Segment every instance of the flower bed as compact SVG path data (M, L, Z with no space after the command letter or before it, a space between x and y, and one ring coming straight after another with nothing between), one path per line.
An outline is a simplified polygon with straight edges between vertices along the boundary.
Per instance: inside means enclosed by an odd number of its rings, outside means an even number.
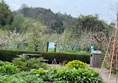
M33 83L95 83L97 80L99 73L94 70L94 69L85 68L81 67L83 68L78 68L74 67L74 66L70 68L70 67L63 66L52 64L51 65L48 69L40 68L38 70L36 69L31 69L31 71L27 70L29 71L24 70L26 71L23 71L12 73L9 75L10 74L2 75L1 73L0 79L0 83L26 83L32 82ZM100 76L99 83L103 83L103 81L101 77ZM87 66L87 64L80 61L76 61L82 64L86 64ZM4 62L1 61L1 65L0 66L5 64L4 63ZM75 61L70 61L73 63L75 63ZM50 67L52 66L57 66L55 67ZM68 64L71 62L66 63ZM12 63L10 63L11 65L12 65ZM11 66L9 66L11 67L13 66Z

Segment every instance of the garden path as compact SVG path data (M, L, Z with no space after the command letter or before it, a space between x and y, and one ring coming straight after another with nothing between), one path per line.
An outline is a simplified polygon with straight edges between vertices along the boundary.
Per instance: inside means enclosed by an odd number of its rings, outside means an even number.
M109 72L108 74L109 70L104 68L103 67L101 74L102 78L103 78L105 83L108 83L109 76ZM110 83L116 83L116 75L112 74L111 73ZM48 64L48 68L51 67L55 67L53 66L57 67L60 67L62 65L56 64ZM96 68L90 67L90 68L95 70L96 71L100 72L101 68ZM117 78L118 78L118 77L117 76ZM118 82L118 81L117 80L117 82Z
M105 83L108 83L109 77L109 69L103 68L101 74L102 78L103 78ZM116 75L115 74L111 74L110 83L116 83ZM89 67L95 70L96 71L100 72L101 68L97 68ZM117 78L118 80L118 77ZM117 82L118 82L118 81L117 80Z

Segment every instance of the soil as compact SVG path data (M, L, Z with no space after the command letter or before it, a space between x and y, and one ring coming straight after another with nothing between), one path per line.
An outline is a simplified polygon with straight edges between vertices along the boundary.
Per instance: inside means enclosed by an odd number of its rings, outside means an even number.
M109 77L109 69L107 69L103 68L101 74L102 77L105 83L108 83ZM118 80L116 82L116 76L115 74L111 74L110 83L114 83L118 83ZM53 67L61 67L61 65L57 64L48 64L47 68L48 66L48 68ZM98 68L88 67L94 69L96 71L100 72L101 68ZM118 76L117 77L117 78L118 79Z

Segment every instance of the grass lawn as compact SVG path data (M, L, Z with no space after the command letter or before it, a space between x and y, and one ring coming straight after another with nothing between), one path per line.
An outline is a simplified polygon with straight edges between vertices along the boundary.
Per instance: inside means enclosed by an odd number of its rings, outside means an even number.
M72 50L74 51L70 50L63 50L63 53L74 54L90 54L90 52L88 51L80 51ZM30 51L36 51L32 48L27 46L26 48L21 47L17 48L18 47L12 47L7 50L17 50ZM48 52L54 52L54 49L48 49ZM60 50L56 50L57 54ZM4 47L0 48L0 49L4 49ZM40 48L39 51L40 52L42 52ZM106 53L109 55L110 53L111 52ZM46 50L42 51L45 52L46 52Z
M63 50L63 53L76 54L90 54L90 52L88 52L82 51L84 52L80 51L81 52L77 51L73 50L74 51L70 50ZM33 48L29 47L24 48L22 47L16 48L18 47L10 47L12 48L8 48L8 50L17 50L30 51L35 51ZM54 49L48 49L48 52L54 52ZM61 50L56 50L56 52L59 52ZM0 49L4 49L4 47L0 48ZM39 49L39 52L41 52L41 49ZM46 52L46 50L42 51L45 52Z
M88 51L80 51L72 50L74 51L70 50L63 50L63 53L76 54L90 54L90 52ZM8 50L17 50L30 51L36 51L34 49L28 46L24 48L22 47L18 47L20 48L14 47L8 48ZM48 49L48 52L54 52L54 49ZM56 50L56 52L59 52L61 50ZM42 52L41 49L39 49L39 52ZM4 49L4 47L0 48L0 49ZM106 53L109 55L110 53L111 52ZM45 50L43 52L46 52L46 48Z

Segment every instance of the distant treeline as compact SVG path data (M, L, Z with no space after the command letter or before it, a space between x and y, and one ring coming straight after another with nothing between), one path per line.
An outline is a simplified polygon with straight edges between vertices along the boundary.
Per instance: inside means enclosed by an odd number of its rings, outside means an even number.
M16 14L17 16L16 12L22 14L25 18L29 18L34 19L41 22L49 28L50 28L57 31L57 28L59 33L63 32L66 26L70 26L75 25L77 18L72 17L70 14L68 16L65 12L65 14L61 14L60 12L56 13L52 13L54 12L50 10L52 9L47 9L38 7L32 8L34 7L29 7L25 4L22 4L22 5L18 10L14 12L14 16Z

